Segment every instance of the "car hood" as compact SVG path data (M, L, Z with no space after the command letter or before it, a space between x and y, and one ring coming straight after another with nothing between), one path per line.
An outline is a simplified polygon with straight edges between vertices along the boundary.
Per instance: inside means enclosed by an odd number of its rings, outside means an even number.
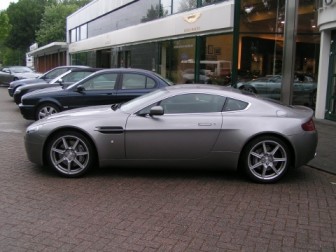
M10 83L10 87L14 87L20 85L34 84L41 83L46 83L46 81L42 79L36 78L31 78L29 79L22 79L14 81Z
M39 73L15 73L15 77L16 76L20 78L37 78L41 76L41 74Z
M46 118L47 121L54 120L62 119L66 120L68 118L72 118L85 117L85 118L97 115L102 115L100 114L106 115L106 113L109 113L114 110L112 110L111 105L101 105L97 106L92 106L75 109L69 110L54 114Z
M37 121L30 125L27 129L29 131L33 129L44 125L48 125L52 128L55 129L59 127L64 127L65 125L69 125L82 128L86 125L94 125L99 124L103 125L107 122L109 123L113 122L113 124L120 125L125 124L126 118L130 115L119 109L115 110L111 109L111 105L101 105L99 106L93 106L82 108L69 110L54 114Z
M48 93L55 93L63 90L64 89L60 86L55 86L57 87L50 87L42 89L34 90L34 91L27 94L24 96L32 96Z

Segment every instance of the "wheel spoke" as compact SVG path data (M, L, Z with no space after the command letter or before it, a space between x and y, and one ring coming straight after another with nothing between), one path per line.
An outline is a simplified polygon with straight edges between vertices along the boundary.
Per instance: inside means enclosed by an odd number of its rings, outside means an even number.
M255 157L259 159L261 159L263 155L256 152L251 152L250 154Z
M65 137L62 137L62 141L65 148L66 149L70 148L69 147L68 145Z
M277 144L271 153L273 155L274 157L274 155L278 150L280 148L279 144L278 146Z
M84 166L77 158L73 160L82 170L84 167Z
M287 160L287 158L285 157L281 158L274 158L274 162L286 162Z
M254 169L253 170L263 165L261 162L258 162L256 163L251 166L250 165L250 169Z
M72 149L76 149L77 146L79 142L79 139L77 139L75 143L72 145Z
M68 161L68 165L67 169L68 173L71 173L71 161Z
M267 147L266 142L263 142L262 145L263 149L263 153L267 153Z
M60 149L54 148L52 148L52 151L58 153L62 155L66 152L65 151Z

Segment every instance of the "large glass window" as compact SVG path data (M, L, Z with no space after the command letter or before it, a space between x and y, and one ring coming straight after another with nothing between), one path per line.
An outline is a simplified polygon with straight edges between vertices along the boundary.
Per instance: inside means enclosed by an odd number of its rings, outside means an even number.
M194 37L189 39L185 39L165 42L161 44L161 75L169 79L175 83L190 83L194 82L195 74L195 51L196 41Z
M240 11L240 27L238 61L238 80L237 87L245 89L271 98L280 99L281 93L282 70L283 64L282 64L284 41L285 9L286 0L241 0ZM316 0L299 1L296 49L293 89L293 104L313 105L314 90L317 84L315 80L318 68L319 42L320 37L316 28Z
M232 63L232 48L233 50L232 34L226 35L220 35L203 37L200 41L201 41L200 50L200 65L198 82L203 83L225 85L229 84L231 79Z

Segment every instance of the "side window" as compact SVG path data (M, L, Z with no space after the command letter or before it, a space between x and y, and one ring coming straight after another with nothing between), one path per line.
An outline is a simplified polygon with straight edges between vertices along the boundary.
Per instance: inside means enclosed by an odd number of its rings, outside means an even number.
M234 111L243 110L249 105L247 104L249 103L238 100L230 98L227 98L225 103L224 110L225 111Z
M116 82L118 74L116 73L105 73L107 74L102 74L89 79L84 83L82 84L86 91L87 90L97 90L114 89Z
M82 79L92 73L93 72L72 72L62 78L64 82L76 82Z
M156 84L154 80L148 77L145 79L147 79L146 88L154 88Z
M137 89L154 88L155 86L155 81L152 79L144 75L131 73L125 73L127 74L123 74L123 78L121 88L124 89Z
M202 113L217 112L221 112L223 108L225 100L226 98L218 95L204 94L196 93L194 94L190 94L180 95L168 98L162 101L161 101L160 105L164 108L164 114L183 113Z

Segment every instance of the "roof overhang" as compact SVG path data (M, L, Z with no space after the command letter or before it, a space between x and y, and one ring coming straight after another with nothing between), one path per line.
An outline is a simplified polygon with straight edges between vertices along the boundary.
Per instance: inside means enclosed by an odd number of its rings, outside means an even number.
M53 54L65 51L69 50L68 49L68 44L65 42L54 42L49 44L31 51L27 53L31 56L35 57L47 55Z

